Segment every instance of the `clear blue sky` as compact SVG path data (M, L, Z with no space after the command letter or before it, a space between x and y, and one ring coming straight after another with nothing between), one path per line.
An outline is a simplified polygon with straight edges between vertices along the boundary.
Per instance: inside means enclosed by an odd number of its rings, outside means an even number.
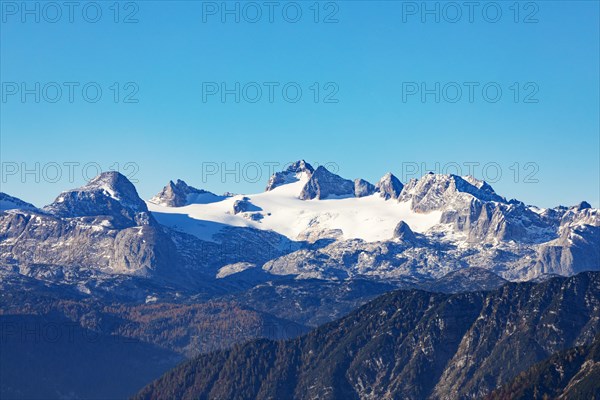
M520 2L518 17L511 1L498 3L503 14L495 24L495 7L474 9L472 24L467 7L455 24L456 10L440 2L439 23L434 15L421 15L421 2L341 1L335 6L321 1L316 24L313 2L298 2L303 13L298 23L287 22L295 17L295 7L279 1L270 24L268 8L263 7L261 19L252 24L256 9L241 9L239 24L232 15L210 14L222 2L178 1L144 1L120 4L117 24L111 2L101 2L102 17L96 24L94 7L74 9L72 24L66 7L55 24L57 10L40 8L39 23L35 15L23 14L21 2L2 2L0 59L2 88L1 123L2 190L38 205L48 204L60 191L83 184L83 165L88 165L88 176L98 165L104 169L135 162L138 192L146 199L160 190L169 179L181 178L196 186L219 192L252 192L264 189L270 162L282 163L302 158L314 163L335 163L343 177L375 181L388 170L405 179L415 164L427 163L422 171L442 169L452 172L456 162L466 174L466 163L476 162L475 176L482 178L482 166L488 164L487 176L499 194L542 206L569 205L585 200L599 206L599 129L599 6L597 1L558 1ZM223 103L218 95L203 100L203 82L249 83L280 82L270 103L267 88L256 104L245 100L254 94L252 85L238 104L230 94ZM455 81L465 89L456 103L452 84L437 104L432 93L422 102L419 94L409 96L407 82L425 83L429 88ZM237 161L242 167L252 162L262 165L262 177L255 183L253 166L236 175L201 175L216 164L233 170ZM280 87L294 81L304 92L297 104L284 100ZM96 104L82 98L82 85L96 81L104 95ZM491 81L504 92L496 104L484 99L481 88ZM35 103L34 95L10 94L24 81L31 90L40 81L40 103ZM51 81L63 86L63 94L55 104L48 101L56 97ZM79 82L71 103L64 82ZM40 183L34 173L22 176L22 167L33 169L40 162ZM136 103L123 103L123 98L137 86ZM337 87L336 103L323 103L324 96ZM74 183L68 180L68 162L76 162ZM465 82L477 82L472 103ZM119 102L113 100L115 81L120 83ZM313 100L315 81L319 87L319 103ZM515 81L519 83L519 102L514 101ZM56 163L61 166L62 177L55 179ZM138 23L122 23L131 13ZM338 23L322 23L328 15ZM502 169L502 178L496 178L496 168ZM525 98L536 99L537 103L524 103ZM521 172L515 180L515 162Z

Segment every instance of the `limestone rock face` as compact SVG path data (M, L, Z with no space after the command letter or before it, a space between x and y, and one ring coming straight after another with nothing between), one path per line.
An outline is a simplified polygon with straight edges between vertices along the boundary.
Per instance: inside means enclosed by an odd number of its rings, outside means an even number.
M375 186L368 182L368 181L358 178L360 179L355 179L354 183L355 189L354 191L355 197L363 197L371 195L376 192L375 191Z
M0 215L0 235L3 239L0 245L0 264L12 264L25 271L36 265L68 267L111 274L145 275L166 272L170 266L177 263L178 259L173 242L149 212L144 201L139 197L133 184L124 176L117 172L105 172L92 180L85 186L64 192L51 204L42 210L16 209Z
M203 204L219 201L228 196L218 196L213 193L187 185L184 181L178 179L175 183L171 180L162 190L162 191L150 199L150 202L159 205L167 207L182 207L187 205L196 203Z
M332 173L322 166L319 166L314 172L307 183L304 187L299 197L303 200L318 199L325 199L329 197L346 196L354 196L355 186L353 181L344 179L337 175Z
M62 218L89 217L108 217L114 227L124 228L146 223L148 219L148 210L145 202L141 199L132 183L124 176L117 172L112 171L103 173L90 181L87 185L61 193L53 203L45 207L43 211Z
M282 172L277 172L271 176L267 185L266 191L270 191L280 186L285 184L294 182L298 180L300 175L303 174L310 176L314 171L313 167L302 159L293 163Z
M395 199L399 198L404 186L392 173L388 173L382 177L375 187L375 190L380 193L381 196L387 200L390 199Z
M429 173L417 180L413 179L405 186L400 197L400 201L411 201L413 210L421 212L426 212L440 209L456 201L462 201L465 199L475 198L481 201L490 202L508 203L505 199L494 192L490 185L483 181L479 181L470 177L461 177L454 175L446 175Z
M408 224L407 225L404 221L400 221L394 230L393 237L393 238L402 240L403 241L411 242L415 240L416 238L414 233L411 229Z
M220 268L230 264L251 263L260 277L293 276L298 279L315 278L331 281L353 278L410 282L429 281L469 267L482 268L507 280L541 279L551 275L571 275L590 270L600 270L600 220L597 209L584 202L574 206L543 209L500 197L487 183L468 177L428 174L403 186L392 174L386 174L375 187L364 180L347 181L321 166L315 170L306 162L300 160L272 177L269 191L246 197L225 198L192 188L182 181L171 182L156 199L162 206L148 203L151 213L127 178L116 172L103 173L84 186L64 192L50 206L40 209L3 193L0 198L0 274L9 272L46 282L85 285L93 279L99 286L122 277L164 277L186 284L198 283L198 273L205 284L216 277ZM387 198L387 202L379 202L386 212L373 216L372 199L363 197L374 193ZM376 242L359 235L377 229ZM204 207L192 203L217 199L217 204ZM177 210L180 205L188 205L185 209ZM280 187L289 184L289 190Z

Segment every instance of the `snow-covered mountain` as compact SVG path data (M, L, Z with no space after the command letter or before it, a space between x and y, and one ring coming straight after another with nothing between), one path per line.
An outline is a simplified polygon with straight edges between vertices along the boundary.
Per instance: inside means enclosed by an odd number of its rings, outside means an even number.
M438 223L442 213L435 210L429 213L418 213L412 210L409 202L386 201L379 193L355 196L353 181L343 179L321 167L311 172L312 168L303 161L295 164L283 173L277 173L271 179L266 192L248 195L238 195L226 198L221 201L202 204L191 204L181 207L167 207L149 202L148 207L159 222L176 230L194 235L204 240L213 240L213 235L221 229L229 226L248 227L276 232L294 241L302 240L314 241L328 237L343 239L362 239L370 242L388 240L392 238L394 229L401 219L409 224L414 231L423 232ZM304 166L296 169L296 164Z
M61 193L53 203L40 210L28 208L8 210L0 213L0 265L8 269L18 271L25 275L51 280L68 280L71 275L78 281L78 274L90 275L121 274L144 276L166 271L168 265L177 260L177 255L171 239L148 211L145 202L140 199L134 186L122 175L116 172L105 172L82 187Z
M509 280L527 280L554 274L571 275L582 271L600 269L600 224L597 211L584 202L576 206L541 209L499 196L487 183L469 177L429 174L404 185L389 172L375 185L359 178L352 180L342 178L321 167L315 169L304 161L298 161L269 179L266 191L254 194L220 196L189 186L181 180L170 183L147 203L140 199L134 186L123 176L115 172L103 173L85 186L62 193L52 205L39 209L6 195L2 198L6 206L0 214L0 269L40 279L83 286L84 291L123 276L136 276L167 281L178 287L200 285L203 291L229 290L222 285L252 285L281 277L313 278L337 281L356 278L393 282L426 282L468 267L482 268Z
M52 204L44 207L45 211L58 217L68 218L87 217L99 217L108 219L112 227L126 227L138 225L147 225L151 222L145 202L141 200L133 184L122 174L113 171L103 173L90 181L87 185L61 193Z

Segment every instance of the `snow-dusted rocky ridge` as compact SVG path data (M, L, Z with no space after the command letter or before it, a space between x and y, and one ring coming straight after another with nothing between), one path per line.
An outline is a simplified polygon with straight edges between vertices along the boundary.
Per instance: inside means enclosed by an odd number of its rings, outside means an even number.
M207 191L188 186L184 181L178 179L176 182L170 181L163 190L151 199L150 202L161 206L170 207L179 207L191 204L203 204L221 201L228 196L219 196Z
M140 199L134 186L121 173L107 172L93 179L86 186L61 193L54 202L43 209L28 208L7 210L0 214L0 262L6 269L18 271L25 275L47 279L65 279L83 269L88 274L124 274L145 276L166 271L171 261L177 259L175 248L170 238L148 211L145 202Z
M345 281L356 277L393 282L430 282L452 272L471 267L482 268L509 280L527 280L554 274L571 275L584 270L600 270L600 226L598 211L587 204L543 210L501 197L488 184L469 177L430 174L403 184L389 172L375 185L361 179L351 180L342 178L321 167L314 169L306 162L300 161L271 177L264 193L220 196L189 186L183 181L171 182L147 203L141 200L132 184L123 176L115 172L104 173L83 187L62 193L52 205L39 209L2 193L0 200L7 204L0 213L0 265L3 273L17 273L38 279L78 285L85 291L92 285L126 276L165 280L178 287L199 285L222 289L236 280L251 285L285 276Z
M442 212L437 210L426 213L419 213L412 211L409 202L386 201L379 193L361 197L354 197L354 182L347 180L341 180L348 184L340 189L338 178L335 182L323 181L303 169L278 185L270 185L267 191L252 195L239 195L226 198L221 201L204 204L190 204L180 207L167 207L158 205L159 201L149 202L147 206L160 223L193 235L205 240L213 240L212 235L227 226L248 227L264 230L271 230L285 236L291 240L315 240L327 237L336 237L342 239L363 239L370 242L388 240L392 238L394 229L400 220L407 222L414 231L421 232L426 231L439 222ZM330 175L334 175L327 171L322 173ZM316 169L315 174L319 173L320 169Z
M0 192L0 211L4 211L13 209L30 210L35 210L36 207L29 203L27 203L15 197Z
M221 228L230 226L245 227L276 232L291 241L306 243L300 249L269 261L262 266L263 270L278 275L296 275L303 278L344 279L359 275L392 279L408 277L437 278L455 270L470 266L489 269L506 279L517 280L530 279L547 274L571 275L580 271L600 269L598 211L585 202L575 207L543 210L497 195L489 184L470 177L430 174L404 184L388 172L375 186L358 179L354 181L343 179L320 167L315 170L304 161L299 161L271 178L266 192L253 195L240 195L209 204L192 204L177 208L148 205L158 222L210 242Z

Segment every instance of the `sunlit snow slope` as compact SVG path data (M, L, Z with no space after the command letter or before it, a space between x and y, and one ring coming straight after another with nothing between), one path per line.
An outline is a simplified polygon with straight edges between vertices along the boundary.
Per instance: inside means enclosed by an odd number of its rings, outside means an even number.
M192 234L204 240L212 240L212 235L225 226L251 227L275 231L293 240L300 238L309 231L341 230L341 234L344 239L359 238L368 241L390 240L396 225L403 219L415 232L423 232L440 222L441 210L423 214L411 211L409 202L386 201L377 193L370 196L358 198L353 197L315 200L301 200L297 197L308 180L307 174L303 173L298 176L298 181L280 186L272 190L253 195L239 195L226 198L222 201L208 204L194 204L182 207L165 207L148 202L148 208L160 223L180 231ZM259 210L251 212L261 214L262 219L258 221L251 220L248 213L234 213L234 202L243 200L244 197L249 198L248 202Z

